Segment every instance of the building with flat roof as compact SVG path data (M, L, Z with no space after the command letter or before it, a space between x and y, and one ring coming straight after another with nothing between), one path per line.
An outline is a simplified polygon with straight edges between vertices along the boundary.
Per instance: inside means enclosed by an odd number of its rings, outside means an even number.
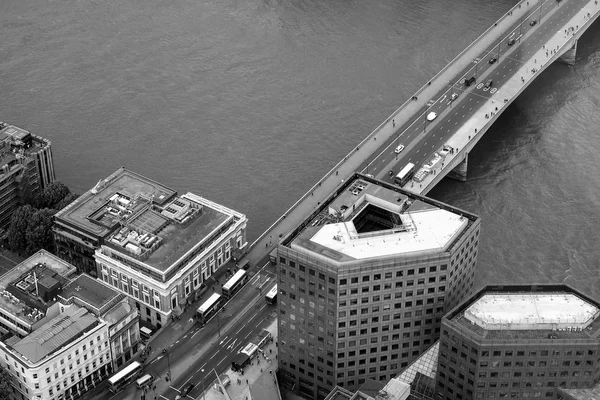
M442 315L466 296L472 288L477 256L480 220L477 216L425 197L413 194L398 187L358 174L339 186L319 208L278 244L277 253L279 300L279 366L283 383L309 398L324 398L335 385L354 391L368 379L388 381L434 343L439 334Z
M27 399L36 400L60 398L75 398L104 376L110 363L110 349L108 343L108 325L83 308L73 305L51 319L28 335L22 338L14 336L0 343L0 363L12 376L13 399Z
M85 274L81 274L66 285L58 296L61 312L73 305L85 308L108 325L111 363L107 368L108 375L124 366L135 356L139 349L141 341L139 323L139 314L135 307L130 303L128 296L104 283Z
M72 203L56 214L53 231L58 256L76 265L79 270L99 278L115 289L131 297L140 313L141 320L158 327L164 325L173 314L179 314L187 303L196 300L206 286L204 282L220 267L231 259L233 253L242 251L247 247L246 234L247 218L243 214L191 193L179 195L175 191L124 168L121 168Z
M97 276L97 269L94 258L95 250L101 246L106 238L121 228L124 220L143 209L154 206L164 206L176 196L176 192L165 186L126 169L120 168L108 177L99 181L95 187L85 193L69 205L55 214L53 233L58 255L76 267L82 272Z
M12 214L16 208L28 201L33 196L40 193L49 184L55 180L55 175L50 141L35 135L21 128L0 121L0 200L0 228L7 228Z
M0 326L20 337L24 337L32 332L40 326L47 322L46 317L47 311L56 301L57 295L63 287L76 272L76 268L45 250L40 250L10 270L0 278Z
M458 305L443 318L438 363L436 391L438 399L472 399L498 397L525 398L562 398L559 389L590 389L600 381L598 362L600 351L600 304L567 285L537 285L487 286Z

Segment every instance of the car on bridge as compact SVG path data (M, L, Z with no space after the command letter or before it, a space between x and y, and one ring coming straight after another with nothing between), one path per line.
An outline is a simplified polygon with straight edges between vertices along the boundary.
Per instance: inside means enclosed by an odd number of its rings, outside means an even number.
M427 116L427 120L430 121L432 121L436 119L437 115L435 112L430 112Z
M492 56L489 60L489 64L493 64L497 61L497 57L496 56Z
M485 85L485 87L490 88L491 88L493 84L493 79L492 81L491 79L487 81Z
M467 86L471 86L476 80L475 76L465 80L465 85Z
M404 145L400 145L396 147L395 152L397 154L401 153L404 149L405 147Z
M431 99L433 100L429 100L426 104L426 105L428 108L432 106L435 102L435 100Z
M514 45L516 42L517 41L513 38L509 39L507 44L510 46Z
M459 94L457 93L452 93L450 100L453 101L457 98L458 98Z
M538 20L534 19L530 21L530 26L535 26L537 23L537 21Z

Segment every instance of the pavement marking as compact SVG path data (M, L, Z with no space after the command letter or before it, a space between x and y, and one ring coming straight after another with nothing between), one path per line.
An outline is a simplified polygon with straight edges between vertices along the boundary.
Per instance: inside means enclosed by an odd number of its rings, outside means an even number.
M180 391L176 388L172 386L169 386L169 387L178 392Z
M186 385L189 381L190 379L191 381L192 376L191 376L183 383L182 387Z
M236 339L227 347L228 351L229 349L234 347L236 342L237 342L238 339Z
M220 340L222 341L218 344L221 345L227 340L227 336L224 336L223 340Z
M197 371L197 372L201 372L204 367L205 365L206 367L206 363L202 365Z
M202 328L200 329L194 333L191 337L192 339L196 334L200 333L201 329L202 330Z
M226 357L222 357L224 358L217 364L218 366L225 361L226 361L227 356L224 356Z
M215 354L212 354L214 355L209 358L210 359L212 360L219 352L218 350Z
M169 400L168 398L162 395L158 396L164 399Z

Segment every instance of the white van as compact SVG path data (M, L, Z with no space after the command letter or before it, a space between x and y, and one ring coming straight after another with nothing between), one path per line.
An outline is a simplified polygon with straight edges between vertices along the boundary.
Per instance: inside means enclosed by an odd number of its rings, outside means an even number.
M151 384L152 383L154 379L152 375L150 374L146 374L140 378L136 381L136 384L139 390L146 386Z
M152 330L146 327L141 327L140 330L140 335L142 339L148 340L152 336L153 332Z

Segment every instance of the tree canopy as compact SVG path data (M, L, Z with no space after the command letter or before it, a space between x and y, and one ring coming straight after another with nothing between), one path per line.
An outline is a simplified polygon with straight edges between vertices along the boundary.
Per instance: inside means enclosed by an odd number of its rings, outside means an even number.
M8 371L3 367L0 366L0 399L10 399L12 391L11 388L11 383L12 377Z
M10 225L8 229L8 246L11 250L28 255L30 255L41 249L53 250L52 228L53 222L53 215L76 199L78 195L70 192L69 188L59 181L55 181L47 186L42 193L22 199L28 203L16 209L12 215Z

